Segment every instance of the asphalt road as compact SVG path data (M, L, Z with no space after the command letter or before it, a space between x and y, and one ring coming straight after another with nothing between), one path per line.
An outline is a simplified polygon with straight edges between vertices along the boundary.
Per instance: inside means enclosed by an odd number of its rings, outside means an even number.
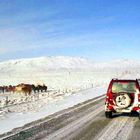
M105 118L104 113L104 97L100 97L100 98L93 99L77 105L71 108L64 110L63 110L52 115L44 118L35 122L33 122L21 128L18 128L6 134L0 136L1 139L12 140L26 140L24 139L31 140L128 140L139 140L140 138L140 121L138 118L137 114L114 114L112 119L109 119Z

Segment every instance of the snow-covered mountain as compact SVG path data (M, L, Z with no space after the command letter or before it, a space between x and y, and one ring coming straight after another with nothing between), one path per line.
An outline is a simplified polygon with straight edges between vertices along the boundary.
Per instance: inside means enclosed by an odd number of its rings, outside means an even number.
M24 59L10 60L2 62L0 62L0 72L1 84L7 84L24 82L29 83L40 83L40 81L43 83L50 83L50 85L54 85L53 87L57 86L55 85L60 85L60 81L64 81L62 85L66 83L67 79L67 83L71 81L72 83L75 79L81 83L84 81L96 81L100 79L100 80L104 81L105 79L109 79L119 77L132 77L140 78L140 62L138 61L130 60L124 59L126 60L114 60L107 62L97 62L91 61L87 59L79 57L58 56L56 57L44 57L32 58ZM72 80L72 76L73 78L74 80Z
M127 69L136 68L140 68L140 61L132 60L125 59L121 60L114 60L107 62L99 63L95 63L94 67L97 68L109 68L107 69L112 68L116 68L114 69L118 68L117 69L129 68Z
M57 70L70 70L85 69L89 69L93 68L93 63L90 61L89 60L78 57L67 57L59 56L57 57L45 57L33 58L27 59L11 60L3 62L0 63L0 73L7 72L5 73L9 72L20 73L29 71L40 72L50 71Z
M110 79L116 77L122 77L130 75L130 77L139 77L140 73L140 62L132 60L116 60L108 62L94 62L87 59L82 58L78 57L69 57L60 56L56 57L45 57L33 58L25 59L11 60L3 62L0 62L0 72L1 84L20 83L20 82L31 83L39 83L40 81L49 84L54 87L57 85L59 86L61 80L61 85L63 85L71 81L73 83L76 79L80 84L84 81L99 81L99 79L103 81L106 79Z
M101 62L96 63L87 59L82 58L78 57L69 57L60 56L56 57L45 57L33 58L25 59L11 60L3 62L0 62L0 75L5 73L10 74L16 74L14 75L22 74L27 73L25 74L34 73L44 73L50 71L62 71L69 70L67 71L78 70L104 70L102 69L106 70L121 69L121 70L126 69L130 70L128 69L138 68L139 70L140 66L140 62L137 62L133 60L116 60L108 62L101 63Z

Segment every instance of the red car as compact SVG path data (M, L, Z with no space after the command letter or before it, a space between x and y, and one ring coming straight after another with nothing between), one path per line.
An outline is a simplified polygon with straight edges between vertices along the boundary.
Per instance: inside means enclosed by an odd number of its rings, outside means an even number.
M112 79L110 83L106 94L105 107L105 116L108 118L112 118L112 113L122 112L130 113L134 111L138 112L139 114L139 120L140 118L140 88L139 83L137 79L135 80L126 80L116 79Z

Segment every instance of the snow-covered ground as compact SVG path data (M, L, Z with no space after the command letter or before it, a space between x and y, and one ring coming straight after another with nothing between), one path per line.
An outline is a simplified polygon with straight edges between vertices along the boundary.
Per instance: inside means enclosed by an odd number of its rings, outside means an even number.
M40 93L38 97L38 95L33 95L30 97L26 97L17 95L10 93L5 93L0 95L0 108L1 106L0 115L0 134L12 130L13 128L22 126L25 124L38 119L46 116L60 110L67 108L76 104L95 97L105 93L107 89L107 85L112 78L131 78L135 79L140 77L140 62L125 60L121 60L113 61L106 63L93 62L83 58L69 57L64 57L46 57L15 60L11 60L3 62L0 62L0 75L1 85L15 85L20 83L39 84L45 83L48 87L49 92L45 93ZM8 107L5 107L5 102L8 98L9 102ZM12 106L11 104L16 104Z
M1 114L0 119L0 134L7 132L13 129L13 128L20 127L28 123L39 119L54 113L61 110L71 107L77 104L101 95L105 93L105 87L97 87L95 88L94 88L82 91L78 93L72 94L66 94L59 96L54 97L53 95L47 98L33 102L31 102L27 104L23 104L7 108L5 108L3 113Z

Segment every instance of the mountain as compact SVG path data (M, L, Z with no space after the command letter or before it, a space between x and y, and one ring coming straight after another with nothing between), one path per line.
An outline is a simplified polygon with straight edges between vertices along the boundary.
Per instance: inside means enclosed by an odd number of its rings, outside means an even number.
M107 62L99 63L95 63L94 67L99 68L118 68L116 69L130 68L130 69L133 68L138 68L139 67L140 69L140 62L135 60L121 59L123 60L114 60Z
M44 74L42 73L53 71L71 71L90 70L106 70L127 69L140 68L140 62L137 62L133 60L116 60L108 62L100 62L96 63L87 59L78 57L72 57L58 56L56 57L48 57L30 58L26 59L10 60L4 62L0 62L0 75L5 74L10 74L15 75L22 74L39 73Z
M45 57L33 58L25 59L11 60L3 62L0 62L0 73L14 73L15 75L20 73L20 74L33 72L36 73L40 73L50 71L70 70L79 70L92 69L94 65L93 62L90 61L86 59L78 57L69 57L59 56L57 57Z
M58 56L56 57L44 57L34 58L24 59L10 60L2 62L0 62L0 72L1 84L5 85L12 84L16 84L24 82L27 83L38 83L42 81L50 85L50 87L55 87L57 84L57 87L64 84L72 82L73 84L76 83L76 79L78 82L80 85L83 81L86 82L90 79L90 80L95 82L100 80L105 81L105 79L110 79L116 77L125 77L130 75L130 77L138 77L139 79L140 71L140 62L132 60L115 60L108 62L94 62L84 58L78 57L70 57Z

